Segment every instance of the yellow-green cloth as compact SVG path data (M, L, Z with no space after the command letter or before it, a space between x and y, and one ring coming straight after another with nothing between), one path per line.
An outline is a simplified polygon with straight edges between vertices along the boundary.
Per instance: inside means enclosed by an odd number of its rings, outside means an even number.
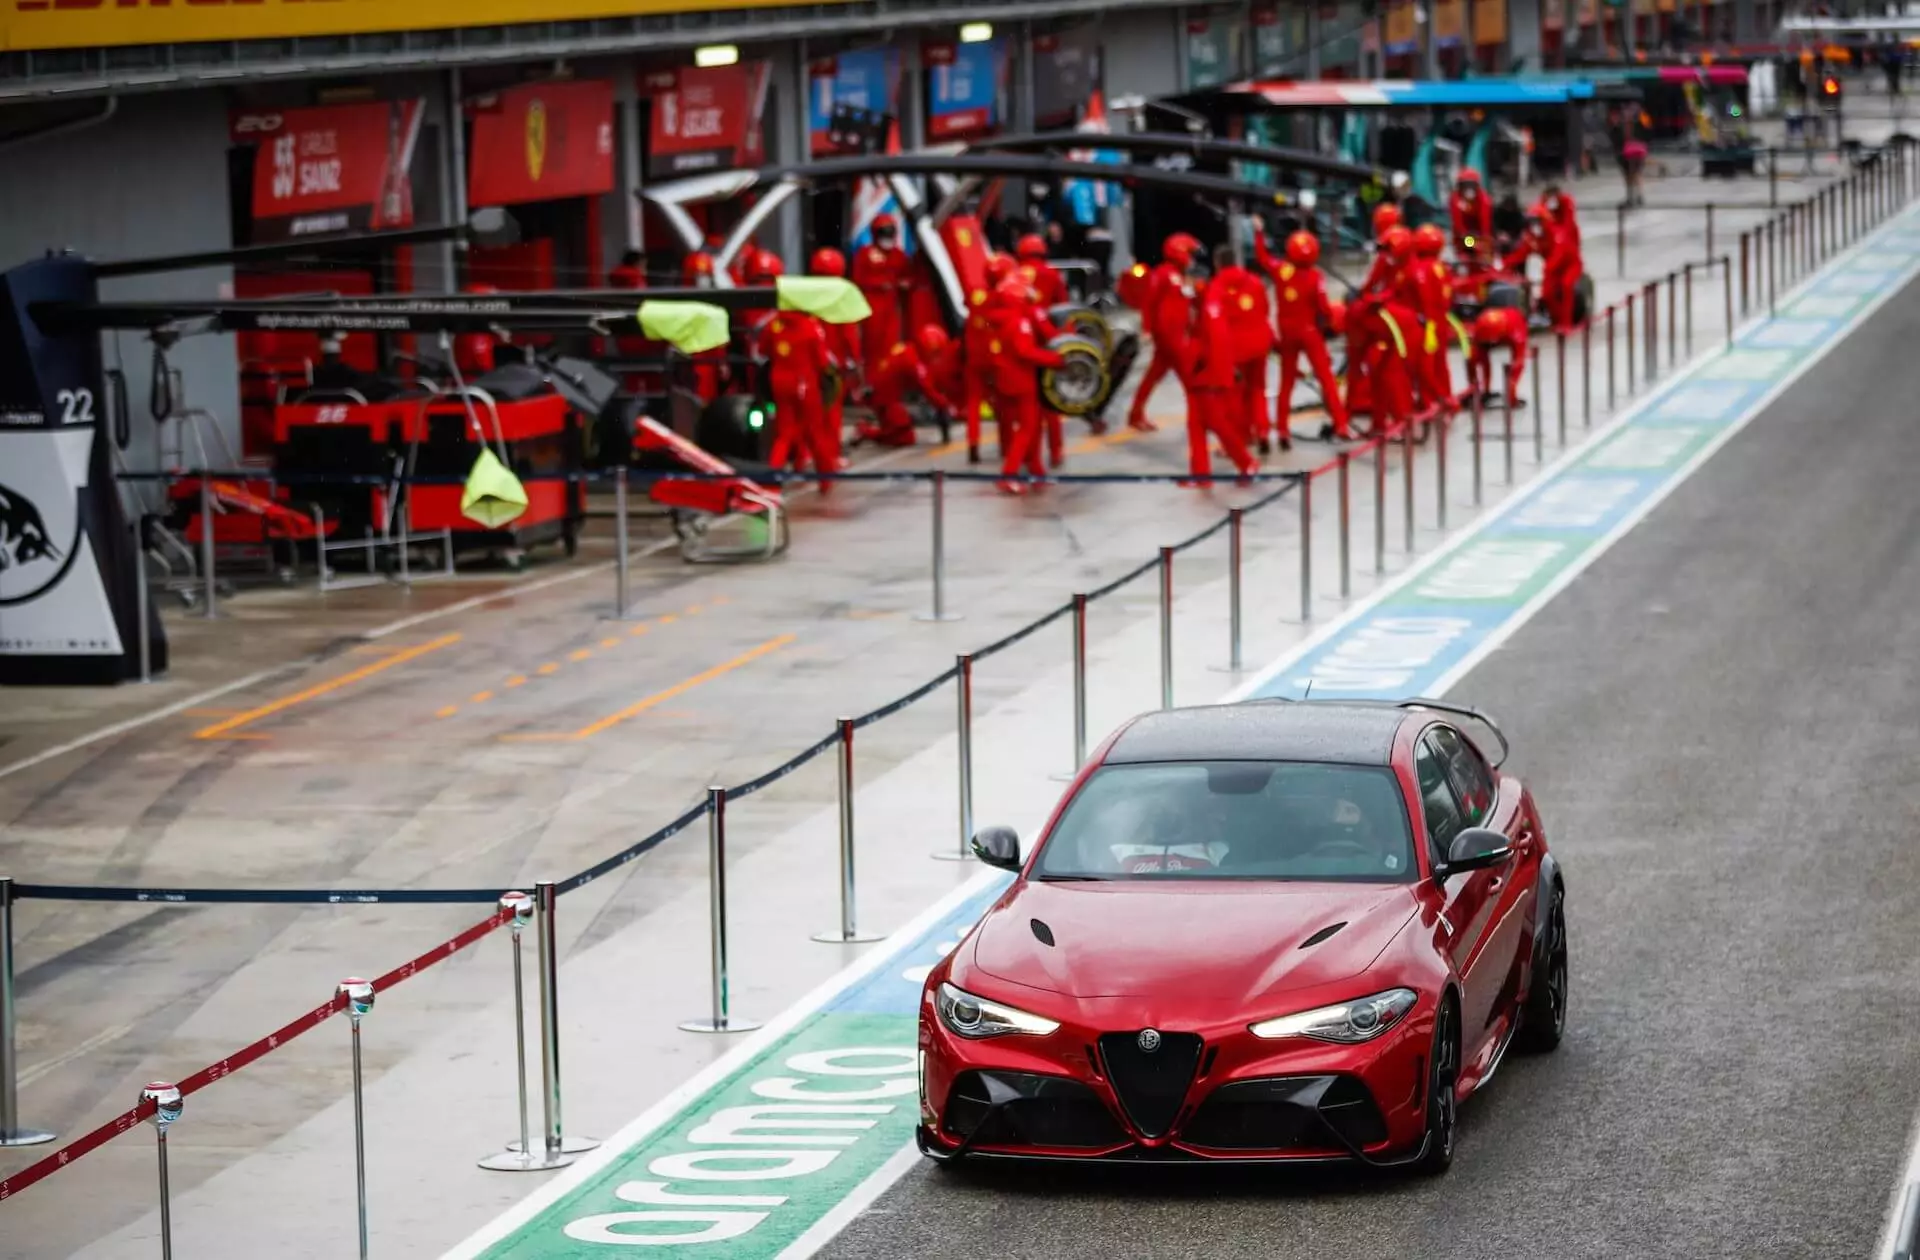
M808 313L832 324L852 324L867 319L872 313L872 309L859 289L848 280L834 277L800 276L781 276L775 281L779 309Z
M726 346L729 342L729 319L726 310L713 304L693 301L651 300L640 304L638 316L642 331L649 338L667 342L683 353L691 355Z
M528 507L528 497L523 484L498 458L490 447L483 446L467 478L461 501L461 515L492 530L511 523L525 513Z

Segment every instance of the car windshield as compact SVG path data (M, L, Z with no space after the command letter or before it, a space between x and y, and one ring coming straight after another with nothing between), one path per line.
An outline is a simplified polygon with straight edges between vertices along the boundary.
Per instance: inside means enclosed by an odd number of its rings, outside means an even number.
M1411 827L1398 782L1386 767L1296 762L1234 762L1111 764L1095 772L1077 793L1042 847L1032 873L1040 880L1186 878L1322 881L1405 882L1415 876Z

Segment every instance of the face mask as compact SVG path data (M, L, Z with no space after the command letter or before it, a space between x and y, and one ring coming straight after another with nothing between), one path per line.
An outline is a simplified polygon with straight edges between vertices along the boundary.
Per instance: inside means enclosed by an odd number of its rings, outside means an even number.
M895 240L895 235L891 232L881 232L875 234L875 239L878 244L882 246L891 246Z

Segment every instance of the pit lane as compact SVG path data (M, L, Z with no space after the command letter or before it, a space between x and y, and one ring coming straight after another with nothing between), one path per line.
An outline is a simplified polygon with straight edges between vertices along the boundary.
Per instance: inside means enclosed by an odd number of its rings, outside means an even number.
M1920 446L1909 400L1920 387L1920 366L1902 360L1920 334L1920 290L1907 289L1799 381L1631 534L1450 692L1501 716L1568 875L1573 978L1569 1037L1556 1056L1510 1059L1489 1089L1466 1108L1454 1171L1436 1182L1338 1171L978 1165L942 1171L921 1163L817 1254L848 1260L906 1255L1310 1257L1350 1253L1431 1257L1831 1257L1868 1255L1881 1229L1920 1091L1920 1053L1903 1000L1920 978L1911 925L1920 917L1920 850L1911 842L1920 786L1910 746L1920 688L1920 510L1910 490Z

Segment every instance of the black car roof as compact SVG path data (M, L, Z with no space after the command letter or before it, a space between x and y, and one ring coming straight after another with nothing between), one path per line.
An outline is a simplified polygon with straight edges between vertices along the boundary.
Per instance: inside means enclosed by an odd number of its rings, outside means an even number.
M1105 757L1106 763L1230 760L1274 760L1390 765L1394 737L1410 713L1401 706L1260 700L1154 712L1140 717L1119 735Z

